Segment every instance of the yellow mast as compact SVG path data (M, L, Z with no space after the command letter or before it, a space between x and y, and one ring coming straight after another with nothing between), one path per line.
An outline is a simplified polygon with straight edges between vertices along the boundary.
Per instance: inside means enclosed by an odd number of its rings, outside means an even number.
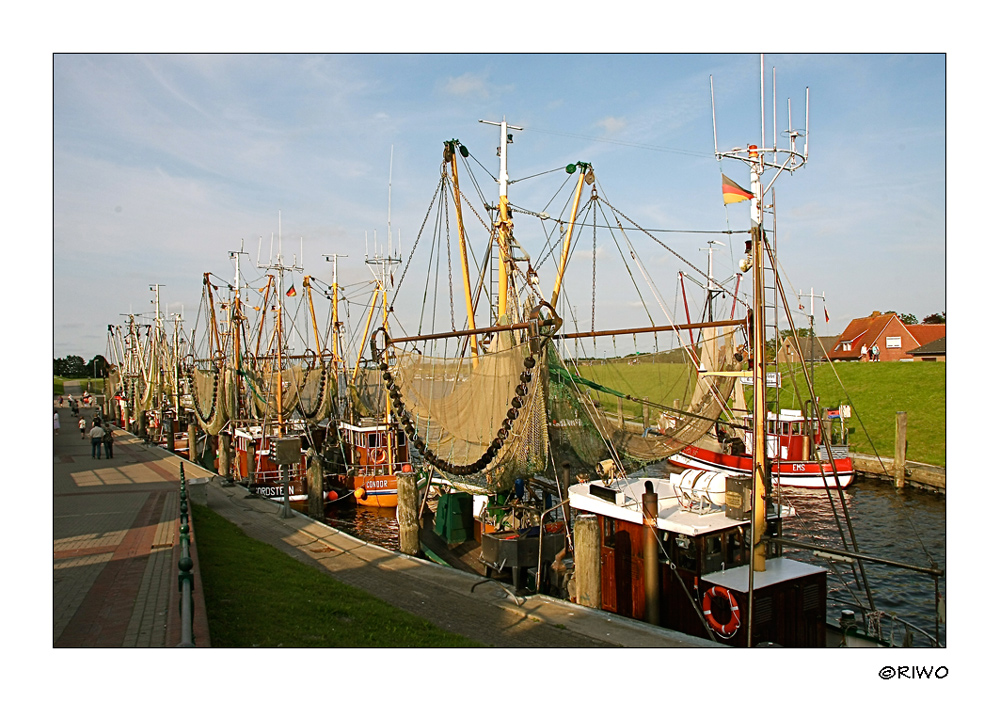
M311 278L308 275L304 276L303 283L304 290L307 297L311 320L317 347L317 352L321 352L323 347L320 339L311 290L310 283Z
M456 212L460 253L467 314L467 329L476 329L469 271L464 226L462 217L461 198L458 179L456 151L457 139L446 143L445 155L451 166L453 188ZM470 348L473 358L472 362L474 369L478 364L478 348L476 336L472 335L470 339ZM506 208L505 200L501 207ZM506 295L504 295L504 304L506 304ZM503 275L500 280L504 280Z
M563 248L558 268L556 280L550 303L555 310L557 303L566 266L571 248L572 236L584 182L586 176L590 176L590 182L593 182L592 169L590 164L579 163L566 168L571 174L577 167L581 167L574 196L570 220L564 240Z
M368 339L372 320L381 287L380 283L376 280L376 285L370 305L364 333L360 339L364 340ZM351 379L352 385L356 380L357 376L361 366L361 362L365 350L363 341L362 343Z

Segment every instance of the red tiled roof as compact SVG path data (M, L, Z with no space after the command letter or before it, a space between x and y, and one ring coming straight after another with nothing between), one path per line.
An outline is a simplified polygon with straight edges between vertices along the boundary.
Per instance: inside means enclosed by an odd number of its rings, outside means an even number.
M945 337L946 331L946 324L917 324L915 325L906 325L907 330L913 335L919 345L924 345L941 338Z
M851 350L847 351L837 348L829 353L830 359L845 358L856 358L860 353L861 345L870 346L872 342L892 319L896 315L890 314L883 314L878 316L854 319L850 322L848 326L838 339L837 346L844 341L851 341Z

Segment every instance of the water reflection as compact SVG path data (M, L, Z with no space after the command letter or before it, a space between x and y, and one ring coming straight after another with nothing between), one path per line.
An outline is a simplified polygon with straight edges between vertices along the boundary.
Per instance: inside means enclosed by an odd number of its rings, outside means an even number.
M357 505L346 500L340 503L335 503L327 507L324 520L328 525L369 543L394 551L399 551L399 532L395 508L380 508Z
M797 511L797 516L784 522L784 536L795 540L843 549L842 533L850 544L855 539L861 552L907 564L945 569L946 551L946 520L945 497L912 489L899 492L890 484L879 481L862 481L845 490L842 498L851 520L844 519L841 498L834 492L832 503L825 491L784 489L783 498ZM836 618L842 608L858 608L869 605L863 586L866 579L872 591L875 607L889 614L902 618L932 634L935 630L936 609L934 580L931 576L891 566L863 563L863 574L858 566L826 559L804 550L788 551L797 558L829 568L828 616ZM942 598L945 594L945 582L940 578L938 589ZM913 645L923 646L929 643L917 635ZM945 638L943 625L938 629L943 644Z

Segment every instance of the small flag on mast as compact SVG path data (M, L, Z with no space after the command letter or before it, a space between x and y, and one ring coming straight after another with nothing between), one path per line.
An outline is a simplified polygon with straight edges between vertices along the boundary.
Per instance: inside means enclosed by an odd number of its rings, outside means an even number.
M297 293L293 284L288 290L286 293L286 296L291 297L296 296Z
M825 305L824 306L824 312L826 323L829 323L830 319L827 311Z
M722 187L724 202L726 205L751 199L754 197L752 192L745 189L723 174L722 177Z

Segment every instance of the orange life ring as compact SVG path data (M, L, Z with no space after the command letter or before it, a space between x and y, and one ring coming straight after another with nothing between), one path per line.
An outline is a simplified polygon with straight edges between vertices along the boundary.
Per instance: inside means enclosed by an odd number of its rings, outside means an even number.
M382 464L386 463L387 459L387 451L383 448L380 448L373 450L372 455L375 464Z
M702 609L708 623L714 631L728 638L735 634L740 625L740 611L739 606L731 592L723 586L712 586L705 594L702 601ZM726 598L729 603L731 614L730 620L726 624L722 624L712 616L712 600L716 597Z

